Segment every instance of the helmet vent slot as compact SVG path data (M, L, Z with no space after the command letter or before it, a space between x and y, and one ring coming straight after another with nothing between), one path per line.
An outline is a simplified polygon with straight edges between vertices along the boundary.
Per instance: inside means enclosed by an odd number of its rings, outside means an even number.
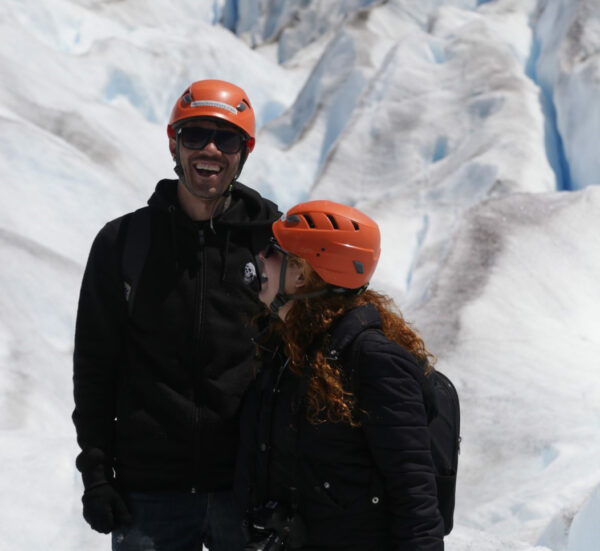
M307 223L310 228L315 228L315 224L310 215L306 214L303 215Z
M356 221L352 220L353 228L354 226L355 231L358 231L359 229L359 225Z
M326 214L327 217L331 223L334 229L339 229L337 222L333 216L328 214Z

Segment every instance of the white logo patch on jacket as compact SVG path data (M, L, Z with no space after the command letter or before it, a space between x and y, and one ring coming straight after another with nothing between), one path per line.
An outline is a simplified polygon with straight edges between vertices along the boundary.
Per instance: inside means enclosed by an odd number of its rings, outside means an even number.
M249 285L255 282L257 278L257 273L256 268L253 262L247 262L243 270L243 280L245 284Z

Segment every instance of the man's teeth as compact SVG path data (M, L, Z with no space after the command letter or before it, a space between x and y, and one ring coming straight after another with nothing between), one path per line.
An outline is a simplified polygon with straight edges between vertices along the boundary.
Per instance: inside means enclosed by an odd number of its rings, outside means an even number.
M268 277L264 274L261 274L260 278L262 282L264 282L268 281Z
M197 170L203 170L213 172L220 172L221 168L220 166L215 164L199 162L194 164L194 168Z

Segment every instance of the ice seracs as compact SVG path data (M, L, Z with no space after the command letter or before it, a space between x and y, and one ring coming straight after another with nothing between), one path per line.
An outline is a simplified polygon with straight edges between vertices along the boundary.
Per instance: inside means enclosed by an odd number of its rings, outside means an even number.
M137 2L5 1L0 4L0 68L12 85L0 88L0 170L5 191L0 202L0 426L0 489L7 505L0 509L0 532L6 548L104 551L107 543L79 518L81 488L72 463L77 447L72 433L70 367L77 294L90 244L103 223L142 205L155 181L173 173L163 123L184 86L205 74L240 84L251 96L257 116L257 146L244 169L243 181L278 203L281 210L312 197L347 202L371 214L381 226L383 255L371 286L394 297L438 358L438 366L459 384L465 419L455 527L446 544L453 551L587 551L600 549L598 525L600 432L599 307L600 189L555 194L555 176L546 151L547 128L558 128L574 190L600 182L598 149L600 50L598 0L395 0L388 2L360 0L289 0L279 14L260 10L272 2L173 1L139 11ZM190 149L185 168L204 191L232 166L219 154ZM279 41L247 49L235 34L208 23L239 4L237 28L263 39L280 36ZM556 107L555 123L544 120L538 83ZM279 272L272 272L272 285L258 258L256 267L265 288L278 286ZM313 48L304 47L329 24L330 29ZM211 53L190 62L189 50ZM288 59L284 67L270 60L281 53Z

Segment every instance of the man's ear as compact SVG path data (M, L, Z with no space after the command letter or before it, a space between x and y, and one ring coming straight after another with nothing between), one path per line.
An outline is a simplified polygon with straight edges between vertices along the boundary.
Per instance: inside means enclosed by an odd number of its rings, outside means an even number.
M176 143L175 139L171 138L169 138L169 147L173 160L175 160L176 154Z

